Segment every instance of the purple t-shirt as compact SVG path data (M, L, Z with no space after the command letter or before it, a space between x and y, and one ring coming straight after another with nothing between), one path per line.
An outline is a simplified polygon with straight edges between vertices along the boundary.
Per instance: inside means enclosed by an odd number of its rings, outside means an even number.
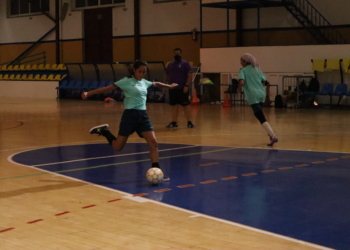
M169 84L173 83L177 83L178 84L177 89L182 89L185 85L187 81L188 75L188 74L192 72L192 68L188 62L184 60L180 60L182 61L174 61L170 62L166 70L166 74L168 75L168 82Z

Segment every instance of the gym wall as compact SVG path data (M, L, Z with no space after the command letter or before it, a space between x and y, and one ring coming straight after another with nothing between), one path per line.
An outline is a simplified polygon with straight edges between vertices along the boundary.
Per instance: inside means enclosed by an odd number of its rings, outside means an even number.
M141 57L146 60L153 61L157 60L168 61L172 60L172 50L176 47L182 47L184 54L184 58L197 64L199 60L199 37L195 42L191 37L191 30L195 28L199 30L200 0L182 1L154 4L152 0L140 0L141 22ZM0 1L0 28L1 32L0 41L0 64L11 61L52 28L55 24L45 16L41 15L26 17L7 18L6 11L6 1ZM265 46L294 45L316 44L308 33L304 31L292 16L283 7L277 8L263 8L259 11L261 16L260 25L260 45ZM126 0L125 6L113 8L113 61L134 61L134 47L133 0ZM61 43L61 61L65 63L76 62L83 62L83 11L73 11L69 8L64 21L60 23ZM203 8L203 47L226 47L226 9ZM350 42L350 16L347 12L350 7L350 0L338 0L335 6L333 0L309 0L333 25L339 25L338 29ZM243 13L243 27L242 40L244 46L258 46L256 9L245 9ZM39 45L28 54L32 54L45 51L47 56L47 63L55 63L56 58L55 41L54 31ZM230 10L230 46L236 46L236 10ZM54 16L55 0L50 0L50 14Z

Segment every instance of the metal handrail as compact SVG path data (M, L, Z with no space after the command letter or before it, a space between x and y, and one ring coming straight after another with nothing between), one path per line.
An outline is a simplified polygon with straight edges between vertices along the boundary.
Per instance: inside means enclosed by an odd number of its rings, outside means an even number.
M28 56L24 57L19 60L14 64L11 65L19 65L35 61L42 60L43 58L43 63L46 64L46 52L42 52ZM23 61L24 59L31 58L39 55L43 55L43 56L33 59L34 60ZM12 61L8 61L10 62L6 62L1 64L0 65L9 65L14 62Z
M346 39L335 29L334 29L332 25L308 0L281 0L285 3L286 7L292 5L302 14L309 25L308 28L313 28L313 29L317 27L318 31L329 41L332 43L346 43ZM322 27L327 28L322 30L321 29Z

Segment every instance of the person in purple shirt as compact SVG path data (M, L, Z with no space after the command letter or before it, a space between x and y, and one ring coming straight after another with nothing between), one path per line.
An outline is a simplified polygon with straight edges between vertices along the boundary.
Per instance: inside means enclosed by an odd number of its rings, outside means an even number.
M181 106L183 107L184 113L187 120L187 128L195 128L191 120L191 111L188 105L190 104L189 95L189 90L190 84L192 80L192 68L188 62L182 59L182 50L179 48L174 48L174 61L170 62L166 70L164 78L164 82L173 83L173 82L178 84L178 86L172 89L169 89L169 104L171 105L172 115L172 121L165 128L177 128L178 126L177 120L180 107Z

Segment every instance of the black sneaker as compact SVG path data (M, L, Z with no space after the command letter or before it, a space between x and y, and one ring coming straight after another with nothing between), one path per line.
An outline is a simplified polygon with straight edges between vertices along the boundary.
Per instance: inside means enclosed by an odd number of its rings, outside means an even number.
M166 176L163 176L163 180L161 181L166 182L170 181L170 178Z
M192 129L196 128L195 125L191 122L189 122L187 126L188 128L192 128Z
M101 125L94 127L90 129L90 134L95 134L102 135L102 133L100 133L104 130L108 130L109 129L109 125L108 124L105 124Z
M178 126L179 125L175 122L171 122L165 127L168 128L177 128Z

